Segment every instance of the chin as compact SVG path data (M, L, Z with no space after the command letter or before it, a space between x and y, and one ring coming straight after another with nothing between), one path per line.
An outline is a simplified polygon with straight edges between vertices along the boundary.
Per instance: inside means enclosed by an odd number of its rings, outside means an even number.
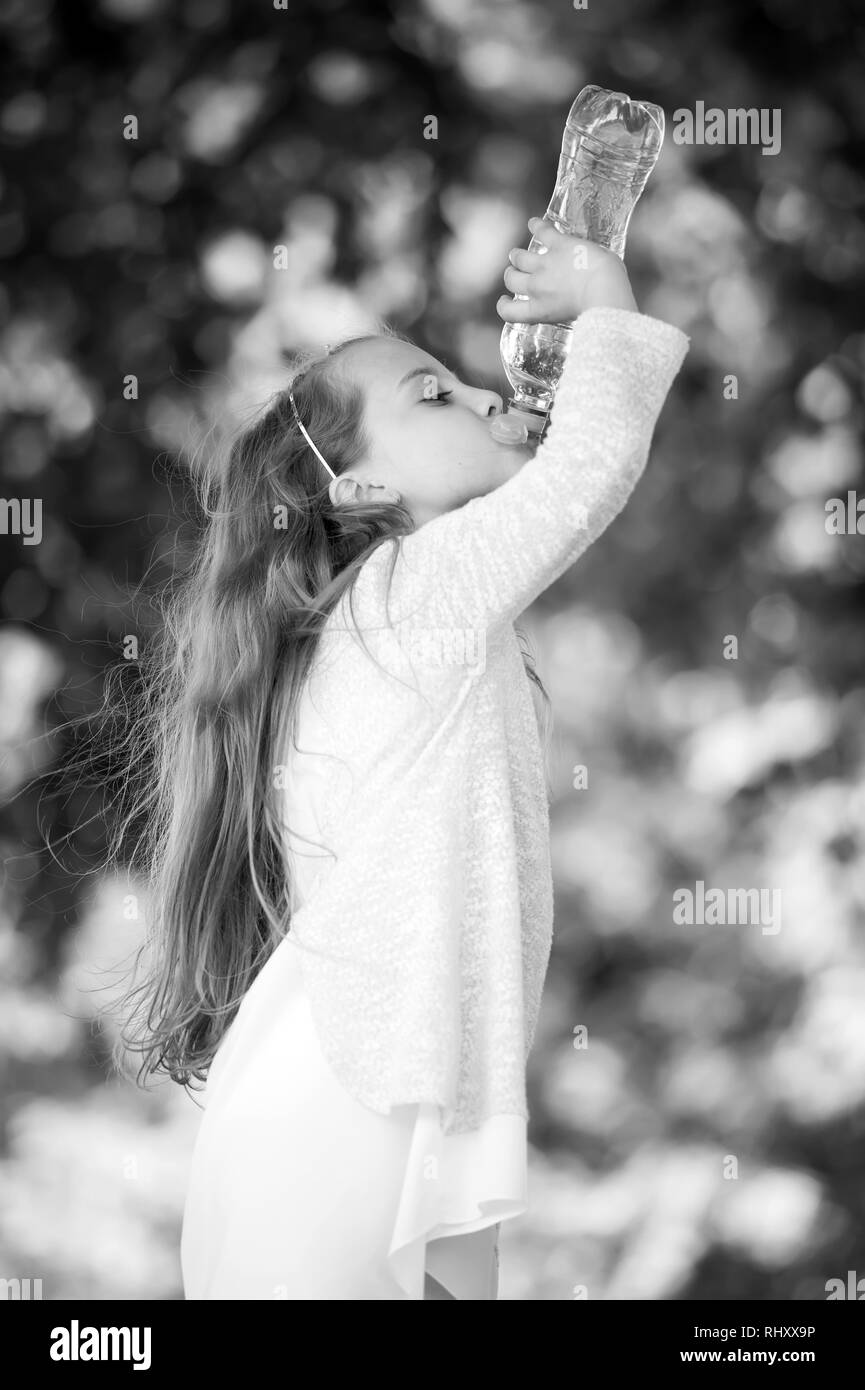
M509 446L502 456L505 473L508 478L514 476L533 455L535 450L527 444L518 446Z

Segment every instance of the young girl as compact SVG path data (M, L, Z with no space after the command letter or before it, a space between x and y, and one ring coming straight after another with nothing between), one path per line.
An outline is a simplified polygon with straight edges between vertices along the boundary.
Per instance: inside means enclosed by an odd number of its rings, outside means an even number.
M681 331L638 312L620 259L532 219L545 252L511 251L504 295L497 310L505 321L577 322L546 438L537 450L498 444L489 431L501 398L466 384L420 349L392 335L354 338L306 368L237 443L214 491L196 565L170 615L158 713L159 750L150 977L143 988L143 1071L207 1081L184 1218L181 1253L186 1298L351 1300L496 1299L499 1223L526 1210L526 1058L534 1034L552 934L547 786L537 717L514 619L586 551L622 508L644 468L656 417L688 346Z

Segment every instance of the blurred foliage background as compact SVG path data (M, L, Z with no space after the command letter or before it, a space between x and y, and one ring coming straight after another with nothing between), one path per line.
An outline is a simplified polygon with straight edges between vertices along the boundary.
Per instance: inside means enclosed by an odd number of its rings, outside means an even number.
M528 625L556 713L554 835L558 927L542 1022L531 1065L532 1209L502 1233L503 1299L650 1299L824 1299L826 1279L865 1272L865 1077L863 537L827 534L824 504L861 484L865 296L863 26L840 0L603 0L579 10L561 0L287 0L103 0L62 7L51 0L7 0L0 134L0 411L4 495L43 498L43 543L0 536L0 708L3 880L0 901L0 1276L43 1278L44 1298L181 1297L177 1244L186 1168L199 1112L173 1084L144 1094L109 1076L103 971L134 947L142 924L128 918L129 880L98 870L105 828L91 790L48 796L41 776L70 753L64 723L99 707L105 668L122 658L135 585L164 582L182 538L184 462L214 420L241 414L282 382L290 353L389 320L470 379L503 390L494 305L507 255L551 195L562 127L573 96L589 81L662 103L668 119L666 146L630 229L628 261L640 306L688 331L692 350L663 414L649 471L625 514L584 560L533 608ZM671 114L696 104L781 109L782 149L675 144ZM673 925L673 891L695 884L781 889L782 927ZM589 788L573 789L575 764L589 767ZM739 637L738 660L723 658L727 636ZM726 375L738 377L738 400L724 399ZM126 376L138 377L138 399L124 399Z

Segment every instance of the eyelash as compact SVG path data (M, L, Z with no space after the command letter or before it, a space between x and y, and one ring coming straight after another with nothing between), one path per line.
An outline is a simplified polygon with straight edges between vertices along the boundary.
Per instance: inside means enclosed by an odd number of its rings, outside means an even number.
M439 393L437 397L429 397L425 398L427 401L435 403L444 403L453 394L452 390L448 390Z

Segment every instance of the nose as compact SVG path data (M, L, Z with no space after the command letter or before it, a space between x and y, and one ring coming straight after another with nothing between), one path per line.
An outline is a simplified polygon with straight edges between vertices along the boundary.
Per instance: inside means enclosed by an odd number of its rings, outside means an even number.
M503 413L503 401L501 396L494 392L474 388L473 393L472 408L484 419Z

